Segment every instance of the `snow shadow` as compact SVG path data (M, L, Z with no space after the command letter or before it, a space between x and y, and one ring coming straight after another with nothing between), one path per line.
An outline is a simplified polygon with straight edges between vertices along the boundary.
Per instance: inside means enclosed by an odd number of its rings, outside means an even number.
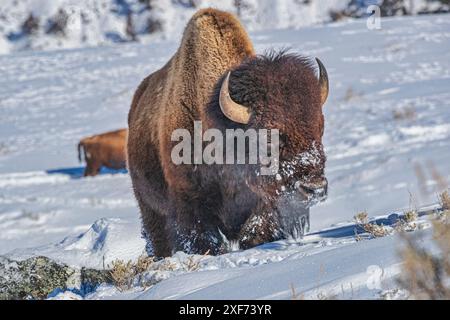
M85 168L83 165L82 167L62 168L46 170L46 173L50 175L55 174L60 174L69 176L72 179L78 179L83 178ZM102 167L100 171L99 175L107 175L124 174L128 174L128 171L126 169L122 169L118 170L106 168L107 167Z
M318 235L325 238L340 238L354 236L357 234L361 234L366 232L362 227L356 224L353 224L344 226L310 233L307 235ZM400 218L400 214L393 213L387 217L379 218L374 220L370 220L370 223L374 223L378 225L391 226L398 222Z

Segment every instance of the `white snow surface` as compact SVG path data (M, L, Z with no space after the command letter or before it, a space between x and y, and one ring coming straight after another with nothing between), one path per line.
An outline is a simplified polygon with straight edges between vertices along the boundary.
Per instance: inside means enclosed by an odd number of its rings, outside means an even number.
M281 241L216 257L192 257L179 253L166 261L175 265L175 269L151 275L163 281L147 289L136 287L124 294L109 286L102 286L83 298L72 292L60 293L52 298L114 299L118 298L161 299L219 298L289 299L295 296L313 298L336 296L340 298L401 298L403 293L396 288L394 279L399 271L401 261L397 254L399 239L395 236L359 241L355 241L352 216L366 209L370 216L390 222L396 214L412 206L418 208L437 202L437 194L450 178L450 21L449 15L382 19L382 30L367 30L365 21L351 21L302 29L272 30L250 33L258 52L271 48L290 47L293 52L320 57L328 69L331 87L329 100L324 108L326 123L324 143L328 159L326 172L329 182L329 199L311 210L311 232L298 242ZM0 254L19 259L41 254L76 267L86 266L101 269L116 259L135 260L145 251L138 210L131 188L131 182L127 173L104 170L101 175L93 178L81 178L83 165L78 163L76 146L81 137L126 126L127 114L134 89L145 76L161 67L176 50L177 42L166 41L151 45L125 44L120 46L43 52L24 52L0 56ZM199 261L199 269L191 273L183 267L191 257ZM427 217L421 217L421 225L427 226ZM429 238L429 229L422 231Z
M185 1L162 0L152 1L150 11L144 4L137 0L1 0L0 9L0 53L28 50L49 50L57 48L69 48L104 45L126 41L130 40L126 33L128 13L131 13L134 29L138 36L139 41L152 43L163 39L178 40L186 23L195 11L201 8L213 7L231 12L239 15L246 27L251 31L292 27L296 28L324 22L329 20L329 10L343 9L347 4L349 0L330 0L312 1L308 3L296 0L243 0L239 11L234 0L207 0ZM59 10L64 10L68 16L67 27L64 35L48 34L49 22L56 16ZM36 32L30 36L22 37L22 25L31 14L36 18L39 26ZM145 32L148 19L159 22L162 28L149 35Z
M150 9L143 0L0 0L0 54L30 50L48 50L100 46L127 42L132 40L126 29L129 15L133 31L136 35L136 41L152 44L164 40L178 41L186 23L198 9L210 7L228 11L237 15L249 31L257 31L274 29L299 28L331 22L330 11L340 11L348 7L350 0L317 0L311 1L289 0L226 0L163 0L151 1ZM409 14L416 14L422 10L431 11L439 8L438 1L432 2L424 0L409 0L404 4ZM62 34L48 32L51 24L62 10L67 16L67 23ZM36 19L37 29L31 34L24 34L22 27L31 14ZM360 0L357 4L363 13L371 5L380 4L383 0ZM153 21L153 26L160 25L152 31L148 31L149 21Z

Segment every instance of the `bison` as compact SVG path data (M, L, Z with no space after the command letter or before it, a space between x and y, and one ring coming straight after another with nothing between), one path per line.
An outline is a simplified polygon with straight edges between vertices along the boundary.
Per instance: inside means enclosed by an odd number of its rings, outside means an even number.
M118 170L126 167L126 154L127 128L88 137L81 140L78 145L78 153L79 161L82 162L82 155L83 151L86 164L86 167L84 172L84 176L93 176L97 175L102 167L105 167Z
M145 78L136 90L128 116L129 132L127 148L129 169L135 196L139 204L144 232L153 254L160 257L169 256L176 252L221 254L237 247L243 249L284 238L301 236L309 223L309 208L315 201L324 200L327 192L327 181L324 175L325 157L321 141L324 130L324 119L322 108L328 96L328 76L324 66L317 58L318 72L310 59L284 51L257 55L246 32L238 20L231 14L213 9L202 9L192 17L185 30L178 50L165 66ZM259 175L253 165L208 164L175 164L170 155L177 142L172 140L172 132L181 128L193 134L195 121L201 121L204 130L212 128L224 132L228 129L279 129L279 172L275 175Z

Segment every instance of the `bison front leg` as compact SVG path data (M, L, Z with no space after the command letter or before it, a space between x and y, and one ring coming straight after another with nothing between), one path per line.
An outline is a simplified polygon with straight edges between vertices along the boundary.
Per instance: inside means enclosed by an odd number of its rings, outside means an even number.
M177 205L174 223L174 229L176 230L175 241L176 245L175 250L193 254L207 254L217 255L225 252L223 237L220 232L221 223L216 214L217 210L213 205L209 206L211 198L206 199L197 199L179 203Z
M262 208L257 208L249 218L241 230L239 238L239 244L241 249L247 249L266 243L280 240L282 237L281 227L276 213L268 209Z
M166 217L160 214L151 208L147 206L141 206L141 210L143 227L145 236L150 240L152 252L155 257L168 257L172 255L172 251L173 247L171 239L170 234L167 229Z
M154 191L150 193L143 193L139 192L138 188L135 188L135 195L140 209L143 228L143 234L147 241L147 250L149 254L153 254L154 256L159 258L171 256L173 247L173 240L168 229L168 218L164 213L165 210L161 207L159 208L154 204L158 203L158 199L153 198L158 191Z
M225 253L224 248L222 245L222 238L220 234L216 228L211 228L209 229L204 227L190 228L181 227L177 229L176 251L182 251L189 254L197 254L201 255L206 254L216 255L220 254Z

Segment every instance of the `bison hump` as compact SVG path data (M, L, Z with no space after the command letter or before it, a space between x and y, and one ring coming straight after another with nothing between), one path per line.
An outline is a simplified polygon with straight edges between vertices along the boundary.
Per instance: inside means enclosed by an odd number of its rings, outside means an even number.
M198 11L190 20L185 30L179 51L180 57L184 63L196 65L192 67L201 69L192 69L187 66L187 69L193 70L200 70L203 74L216 71L222 74L227 70L241 63L244 59L255 55L253 45L247 33L237 18L232 14L218 10L209 8Z

